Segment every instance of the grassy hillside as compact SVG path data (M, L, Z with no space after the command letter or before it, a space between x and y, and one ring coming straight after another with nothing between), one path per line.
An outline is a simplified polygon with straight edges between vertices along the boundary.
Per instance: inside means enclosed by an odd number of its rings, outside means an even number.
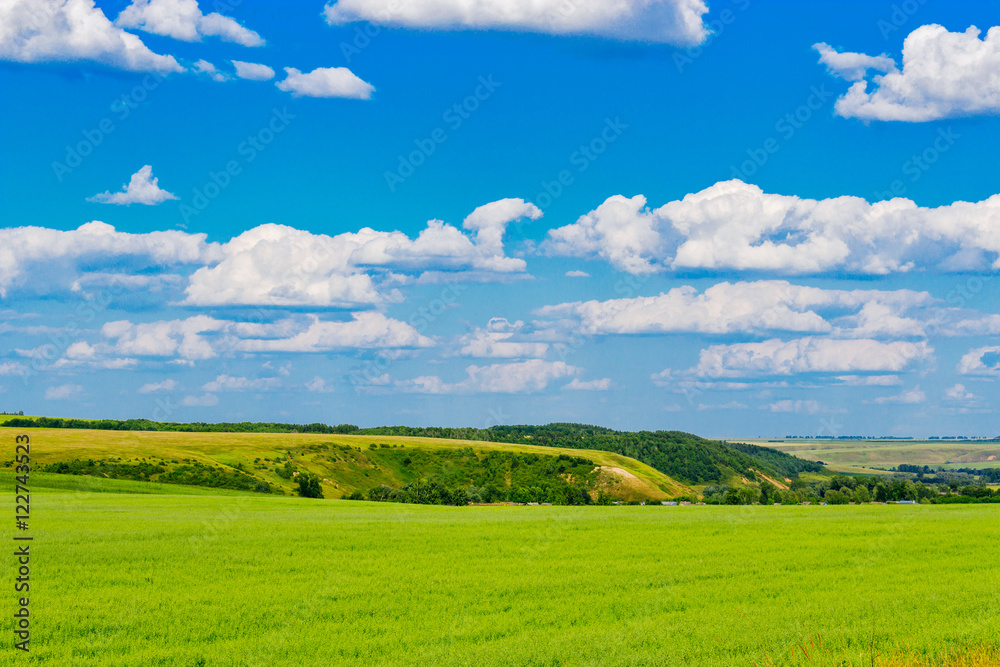
M140 481L175 482L214 487L266 491L263 485L278 493L293 493L297 474L310 473L321 477L325 497L338 498L384 485L399 489L415 482L436 482L450 486L570 484L584 487L593 498L602 491L622 500L658 500L691 492L689 488L645 464L614 453L527 445L409 437L307 434L151 432L31 428L30 433L35 470L115 477ZM590 464L576 464L567 459L586 459ZM13 461L0 461L8 469Z
M555 423L542 426L497 426L487 429L464 429L385 427L367 430L367 432L400 435L429 435L435 437L464 437L491 442L518 443L554 447L564 447L615 452L638 460L678 480L694 485L741 480L760 481L762 475L780 479L797 477L802 472L821 472L821 465L768 448L710 440L679 431L656 431L624 432L595 426L567 423Z
M768 665L855 665L995 665L995 649L978 664L936 658L949 651L999 645L1000 619L992 613L1000 580L1000 563L983 555L995 552L996 515L993 507L589 507L441 507L317 501L269 496L218 497L37 492L32 501L32 552L40 586L32 588L31 611L38 624L31 643L31 663L74 666L235 665L278 667L353 664L406 665ZM13 614L14 595L7 595L3 614Z
M822 472L822 465L762 446L710 440L679 431L654 431L626 432L582 424L557 423L540 426L497 426L487 429L429 427L382 427L363 429L350 425L250 423L210 424L159 423L146 420L84 420L41 417L9 420L6 425L28 428L97 429L120 432L188 433L270 434L297 435L309 433L330 437L348 434L359 437L399 437L543 447L561 450L583 450L607 452L634 459L683 484L692 485L753 483L769 480L779 484L789 482L801 474ZM396 474L396 482L408 476ZM397 474L406 472L395 466Z

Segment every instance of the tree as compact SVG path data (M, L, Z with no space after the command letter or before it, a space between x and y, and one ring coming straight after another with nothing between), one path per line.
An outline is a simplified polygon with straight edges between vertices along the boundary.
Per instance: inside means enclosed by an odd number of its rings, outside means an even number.
M867 487L863 485L859 485L855 491L854 496L856 503L867 503L871 501L871 495Z
M310 473L300 473L297 478L298 486L298 492L301 497L308 498L325 498L321 487L319 477Z
M839 490L831 489L825 493L824 499L828 504L837 505L848 504L849 498L846 494Z
M763 505L771 504L777 501L778 490L772 483L765 481L760 485L760 503Z

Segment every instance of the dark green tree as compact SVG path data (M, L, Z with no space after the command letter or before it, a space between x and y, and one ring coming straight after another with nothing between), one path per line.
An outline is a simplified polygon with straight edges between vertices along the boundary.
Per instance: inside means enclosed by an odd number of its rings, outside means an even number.
M297 476L298 488L298 492L301 497L308 498L325 498L320 484L320 480L317 476L310 473L301 473Z

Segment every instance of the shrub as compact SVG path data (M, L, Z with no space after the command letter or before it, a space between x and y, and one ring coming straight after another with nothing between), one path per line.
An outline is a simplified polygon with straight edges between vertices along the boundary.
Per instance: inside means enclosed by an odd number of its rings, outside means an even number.
M301 497L308 498L325 498L321 487L319 478L313 474L307 473L303 473L298 476L298 492Z

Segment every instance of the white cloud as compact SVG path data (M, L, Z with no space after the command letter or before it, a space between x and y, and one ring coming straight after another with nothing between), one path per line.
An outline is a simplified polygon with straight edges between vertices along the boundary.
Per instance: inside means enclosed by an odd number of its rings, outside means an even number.
M220 258L219 245L205 243L206 234L189 234L176 230L143 234L132 234L116 231L114 227L95 220L69 232L37 227L21 227L0 229L0 297L6 297L11 288L22 288L41 293L68 289L77 281L86 264L88 272L99 272L105 266L132 266L136 269L170 265L203 264Z
M548 351L549 347L548 343L511 340L523 327L524 323L520 321L512 323L502 318L493 318L485 329L477 328L472 332L463 336L459 340L459 355L464 356L486 358L507 358L544 357Z
M192 65L195 72L206 74L216 82L223 82L229 80L229 76L223 73L218 71L215 65L201 58Z
M570 270L565 273L565 277L580 278L587 278L591 277L589 273L581 270Z
M757 343L743 343L727 345L713 345L701 351L698 364L692 371L701 377L738 377L760 375L787 375L807 373L823 373L900 372L919 362L931 359L934 351L925 341L917 342L894 341L886 343L866 339L844 340L821 338L803 338L786 341L773 339Z
M232 60L232 62L236 70L236 76L243 79L259 81L271 80L275 75L274 71L271 67L261 64Z
M250 47L262 46L265 42L257 33L244 27L233 19L214 12L203 16L196 0L132 0L131 4L120 13L115 22L118 27L135 29L188 42L200 41L203 36L217 36L223 40Z
M226 391L268 391L281 386L281 380L275 377L255 378L237 377L224 374L216 376L215 380L206 383L201 390L211 393L216 393Z
M562 388L565 390L600 391L607 391L613 388L616 384L609 378L598 379L587 381L583 381L576 378Z
M78 341L71 344L66 348L65 355L68 358L72 360L88 360L92 359L96 356L96 352L95 348L84 341Z
M211 407L217 405L219 402L218 396L211 394L205 394L201 396L188 395L181 399L180 405L184 407Z
M107 338L116 340L115 349L122 354L140 356L165 357L177 355L186 360L199 360L211 358L217 355L211 343L203 334L221 332L229 327L229 323L202 315L198 315L186 319L135 324L128 321L116 321L103 324L102 334Z
M275 224L263 225L245 232L221 247L222 260L217 266L201 268L191 275L185 305L349 306L381 303L388 298L398 299L390 293L386 295L367 271L384 269L411 270L477 271L484 281L499 274L523 272L527 266L523 259L506 257L501 240L507 225L521 217L536 217L542 214L536 207L519 199L506 199L479 207L465 221L462 227L474 233L469 236L453 226L433 219L415 240L399 232L382 232L367 228L330 237Z
M551 230L541 248L549 254L607 259L615 268L635 274L647 274L665 270L748 270L803 274L845 272L880 275L929 267L950 271L1000 269L1000 237L995 231L1000 223L1000 194L978 203L959 202L936 208L919 207L911 200L899 198L871 204L860 198L847 196L818 200L764 193L759 187L734 180L719 183L654 210L648 209L642 195L628 199L617 194L571 225Z
M45 392L45 400L73 400L79 398L82 394L84 390L83 386L71 384L63 384L65 385L53 386L48 387Z
M888 67L883 56L871 59L879 63L872 66L885 73L875 75L869 83L862 74L847 79L856 80L847 93L836 102L835 111L843 117L870 120L920 122L963 116L1000 113L1000 81L995 74L1000 68L1000 27L990 28L985 38L980 40L980 30L973 26L962 32L953 33L938 24L920 26L905 38L902 55L903 70ZM868 55L835 52L827 58L842 62L857 62L855 68L841 69L842 74L858 74Z
M732 401L725 404L706 404L702 403L697 406L697 409L701 411L712 410L735 410L748 409L749 405L736 401Z
M769 411L777 413L810 414L812 415L821 413L824 408L815 400L810 399L806 400L780 400L769 405Z
M461 0L425 0L421 2L400 2L396 0L338 0L327 5L325 11L327 21L333 25L359 21L414 28L467 29L493 29L532 32L559 35L592 35L631 41L661 42L684 46L699 45L709 34L701 18L709 10L704 0L623 0L616 2L597 0L484 0L472 3Z
M251 352L317 352L350 348L372 349L377 348L395 348L428 347L433 345L433 341L421 335L409 324L389 318L378 312L367 311L352 314L353 319L347 322L323 321L314 316L309 328L289 338L264 340L243 340L236 345L236 349Z
M24 374L28 371L27 367L20 363L14 362L5 362L0 364L0 376L19 376Z
M173 56L152 53L138 37L114 26L92 0L6 0L0 4L0 60L28 63L88 61L127 71L167 73L184 71Z
M549 231L543 247L549 254L586 257L600 257L619 269L636 274L654 273L657 269L653 262L665 253L665 241L660 231L660 221L646 207L646 198L640 195L630 198L616 195L609 198L596 209L580 218L576 223Z
M320 376L315 376L312 380L306 382L305 386L308 391L316 393L331 393L335 390L333 386Z
M535 393L543 391L551 381L576 374L580 370L563 362L549 362L535 359L521 362L483 366L470 365L465 369L468 377L464 381L453 384L444 383L438 376L424 376L401 382L397 382L397 386L406 391L417 393L442 394L487 393Z
M933 301L930 293L907 290L888 291L870 290L833 290L795 285L781 280L734 283L722 282L706 289L700 294L691 286L678 287L657 296L568 303L543 307L534 312L540 316L562 318L571 321L580 332L588 334L634 334L680 332L693 332L717 334L757 332L779 330L807 333L831 333L836 328L816 311L831 308L857 310L857 314L843 315L836 330L837 334L855 337L920 335L920 324L914 320L900 317L896 313Z
M152 169L151 165L145 165L131 177L130 182L123 186L123 191L113 193L107 191L87 199L91 202L121 205L139 204L154 205L169 200L179 199L174 195L158 187L158 179L152 176Z
M848 52L838 52L826 43L817 43L813 47L820 55L820 62L827 66L829 73L849 81L859 81L863 80L868 70L873 69L882 73L896 71L896 65L893 59L883 54L879 56L869 56L864 54Z
M945 390L945 397L950 400L963 401L973 400L978 399L976 395L968 391L964 385L959 383Z
M162 391L167 392L171 392L175 390L179 387L179 383L173 379L168 379L158 383L147 383L138 389L138 393L143 394L153 393Z
M847 375L836 377L840 384L847 386L894 386L902 384L902 380L899 376L893 375Z
M994 336L1000 334L1000 314L994 314L964 319L958 321L951 325L946 324L939 330L946 335L962 336L966 335L973 336Z
M279 89L291 93L295 97L344 98L368 100L375 90L374 86L362 80L345 67L319 68L307 73L302 73L299 69L285 67L286 78L275 84Z
M991 375L1000 376L1000 346L986 346L973 349L962 357L958 365L957 369L960 374L967 375Z
M345 307L401 301L397 286L413 281L409 273L418 272L417 282L494 281L506 276L525 277L526 261L505 255L502 240L507 225L520 217L538 218L542 211L520 199L507 199L477 208L462 224L466 231L433 219L414 240L399 231L383 232L368 228L331 237L271 223L251 229L223 244L206 243L206 234L190 234L176 230L138 234L119 233L113 226L95 220L70 231L31 227L0 228L0 299L13 288L41 294L106 286L114 289L153 292L175 285L183 279L175 274L150 275L149 268L192 264L200 267L189 278L183 305L204 306L243 305ZM150 174L147 166L135 176L125 192L106 196L141 201L134 184Z
M926 401L926 395L919 387L904 391L897 395L881 397L875 398L872 402L876 404L917 404Z
M374 311L352 313L352 319L345 321L323 321L314 315L289 318L265 324L220 320L204 315L193 316L185 319L135 323L125 320L105 323L101 335L115 342L109 348L119 353L141 357L177 357L179 361L190 362L212 358L228 352L317 352L353 349L404 348L428 347L435 344L432 340L419 334L412 326ZM276 370L278 375L286 376L291 372L288 364Z

